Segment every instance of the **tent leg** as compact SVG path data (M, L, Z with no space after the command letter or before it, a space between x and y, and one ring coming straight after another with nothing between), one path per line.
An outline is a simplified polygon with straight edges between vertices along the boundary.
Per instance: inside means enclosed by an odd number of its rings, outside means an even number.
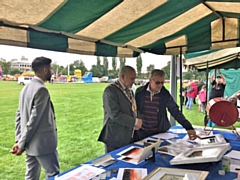
M180 96L178 97L181 97L180 100L180 109L182 113L183 98L182 100L182 90L183 90L182 85L182 47L180 47L180 63L179 67L180 77L180 86L179 84L180 90Z
M177 84L176 77L176 56L172 55L172 57L170 67L170 92L174 100L176 101L176 88L177 90L176 86ZM170 122L171 126L175 126L176 125L176 121L171 115L170 118Z

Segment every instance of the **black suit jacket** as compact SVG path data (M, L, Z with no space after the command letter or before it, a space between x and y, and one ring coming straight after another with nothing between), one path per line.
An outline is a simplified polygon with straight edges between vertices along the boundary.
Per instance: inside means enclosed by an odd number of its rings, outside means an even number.
M97 141L101 141L110 146L118 148L130 144L133 133L133 129L135 124L135 119L134 115L132 111L132 105L131 103L120 89L115 86L111 84L104 90L103 97L104 119L104 123L103 128Z

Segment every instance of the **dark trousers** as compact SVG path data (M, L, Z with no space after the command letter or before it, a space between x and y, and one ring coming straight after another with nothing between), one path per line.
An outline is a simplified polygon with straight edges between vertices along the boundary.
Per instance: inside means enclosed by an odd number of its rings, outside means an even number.
M148 137L159 133L160 132L146 132L145 130L141 129L140 128L137 132L137 141L141 140Z
M185 97L185 101L184 105L186 106L186 105L188 101L188 99L186 95Z
M117 147L107 144L105 144L105 153L108 153L119 148L121 147ZM135 130L134 135L131 139L130 144L133 143L138 140L138 134L136 133L137 131L136 132Z

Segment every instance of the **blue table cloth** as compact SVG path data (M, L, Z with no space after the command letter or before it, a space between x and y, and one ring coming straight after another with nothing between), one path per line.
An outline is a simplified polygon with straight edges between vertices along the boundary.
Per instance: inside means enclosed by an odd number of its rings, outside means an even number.
M237 174L236 173L228 172L227 171L225 175L219 175L218 172L221 168L222 164L221 160L218 162L200 163L194 164L180 165L176 165L172 166L169 161L174 157L169 155L158 153L156 153L156 160L155 162L149 161L145 161L137 165L132 164L122 161L118 160L117 163L115 163L105 168L106 171L110 171L117 170L120 168L147 168L148 173L149 173L157 167L176 168L186 169L197 170L207 171L210 173L209 174L206 179L209 180L231 180L236 178ZM234 133L230 132L226 132L217 130L213 130L213 134L222 134L228 143L230 143L231 147L230 151L232 150L236 150L240 151L240 138L237 137ZM114 151L110 152L111 156L116 159L120 157L117 154L125 149L129 148L129 147L134 145L130 144L130 145L120 148ZM115 174L111 172L111 177L107 178L108 179L112 178L113 177L117 177L117 171ZM60 174L59 176L60 176L80 166L80 165L76 167ZM182 138L187 134L183 133L182 134L178 134L178 138ZM175 126L170 129L182 129L182 127L180 126ZM92 160L88 161L90 162L83 163L86 164L92 164ZM164 142L160 145L162 146L166 144L166 142L162 141ZM55 178L49 178L49 180L53 180ZM139 146L137 145L133 144L135 145L133 146ZM95 160L99 158L101 157L94 159Z

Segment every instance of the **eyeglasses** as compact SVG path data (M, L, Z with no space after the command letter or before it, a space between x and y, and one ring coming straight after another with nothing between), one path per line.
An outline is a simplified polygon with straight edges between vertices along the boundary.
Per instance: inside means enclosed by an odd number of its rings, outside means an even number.
M164 84L164 81L160 82L161 81L156 81L153 79L152 79L155 83L157 85L163 84L162 85Z

